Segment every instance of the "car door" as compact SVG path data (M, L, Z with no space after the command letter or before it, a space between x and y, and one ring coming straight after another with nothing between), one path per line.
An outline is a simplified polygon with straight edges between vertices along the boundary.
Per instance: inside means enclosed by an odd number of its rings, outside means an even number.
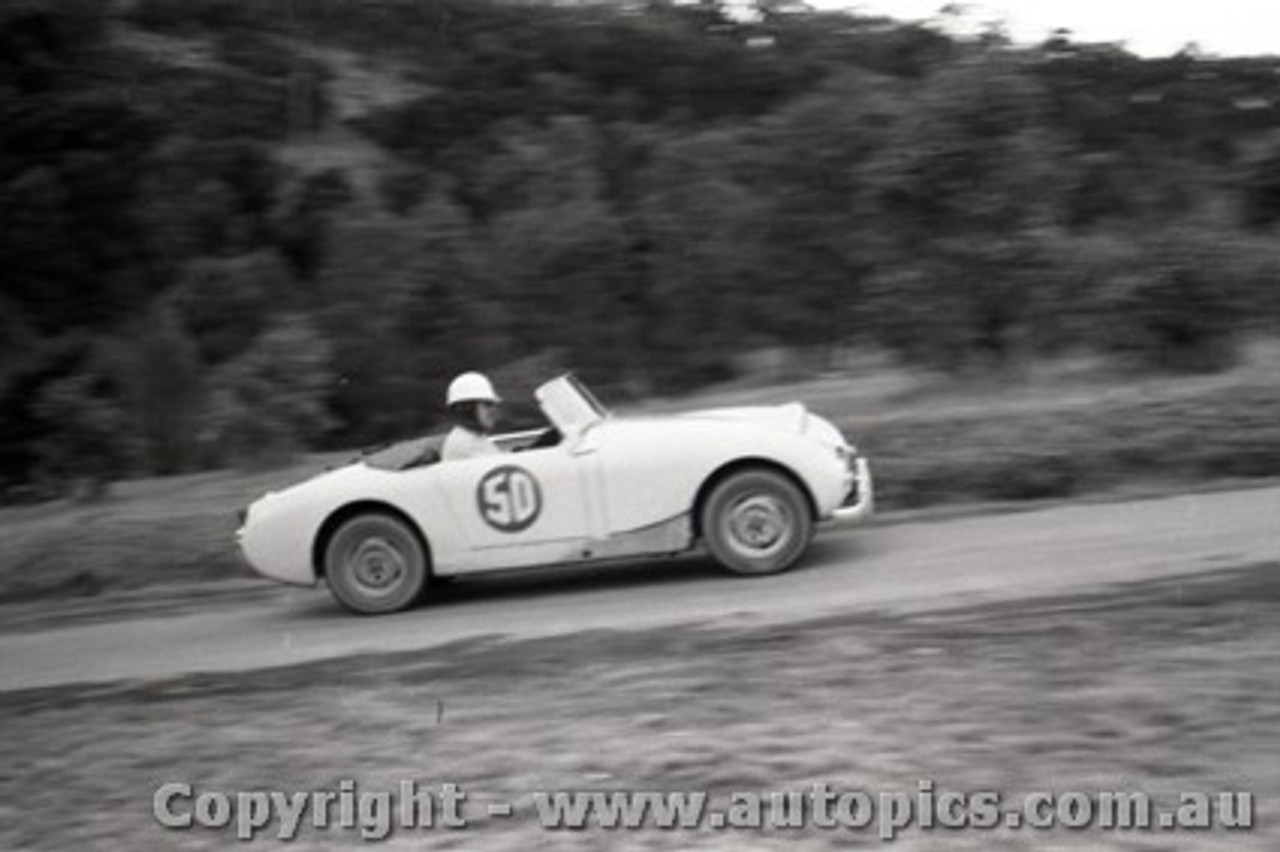
M566 561L580 558L583 547L593 533L586 488L590 455L576 454L564 445L462 460L443 461L436 468L435 482L455 524L470 546L456 562L459 572Z

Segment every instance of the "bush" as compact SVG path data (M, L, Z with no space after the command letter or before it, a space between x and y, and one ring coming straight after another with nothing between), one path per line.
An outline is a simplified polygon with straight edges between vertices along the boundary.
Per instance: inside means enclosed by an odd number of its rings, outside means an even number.
M184 333L193 341L200 360L207 366L218 365L243 352L264 328L269 311L289 299L292 278L286 265L274 252L263 251L229 258L201 259L193 262L179 283L165 295L166 306L171 308Z
M1177 265L1152 270L1147 274L1131 278L1115 300L1116 308L1122 315L1124 327L1111 345L1114 350L1134 358L1140 365L1185 372L1212 372L1230 367L1236 360L1236 328L1228 282L1211 281L1202 267Z
M104 494L109 483L128 472L137 456L137 448L127 413L120 402L121 394L111 386L111 378L91 371L55 380L43 387L36 402L35 410L44 428L36 447L38 480L59 491L70 491L79 498L92 499Z
M133 415L133 427L144 446L147 471L163 474L171 474L194 469L199 461L196 449L197 422L204 392L200 365L195 347L171 314L163 312L151 317L147 333L139 335L129 354L126 378L129 404Z
M1135 245L1131 254L1111 270L1112 277L1097 298L1104 346L1142 366L1178 371L1207 372L1225 369L1236 362L1238 337L1249 329L1250 317L1272 313L1267 297L1275 274L1280 271L1275 253L1210 221L1187 220L1170 227Z
M211 380L211 390L201 440L216 458L246 465L276 462L285 459L322 435L334 422L325 402L333 382L330 365L331 353L327 341L302 317L295 316L278 319L246 352L216 370Z

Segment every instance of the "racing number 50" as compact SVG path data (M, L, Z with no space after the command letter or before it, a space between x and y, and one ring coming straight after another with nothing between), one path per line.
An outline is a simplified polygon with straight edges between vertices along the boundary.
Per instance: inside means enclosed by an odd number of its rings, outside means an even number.
M483 519L492 527L504 532L517 532L526 529L534 523L540 513L542 499L538 483L529 472L519 467L507 465L496 468L485 475L480 482L477 491L478 508Z

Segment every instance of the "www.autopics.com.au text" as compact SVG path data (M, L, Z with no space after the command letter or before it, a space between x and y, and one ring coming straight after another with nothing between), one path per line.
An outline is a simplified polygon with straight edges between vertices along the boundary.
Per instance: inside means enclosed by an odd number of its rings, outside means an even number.
M1159 796L1139 791L1037 791L1009 795L997 790L960 791L940 789L934 781L921 780L913 791L870 791L818 783L802 789L732 792L608 790L548 790L503 799L472 796L458 784L446 783L434 789L406 779L393 790L363 790L350 778L333 789L301 791L260 790L232 792L196 789L191 783L173 782L160 786L153 795L153 816L162 827L172 830L234 831L237 840L246 841L272 830L276 840L293 840L303 828L355 832L365 841L384 840L396 830L464 830L480 819L503 820L529 813L544 830L674 830L798 829L871 831L889 841L905 830L1080 829L1129 830L1247 830L1253 826L1253 794L1245 792L1180 792Z

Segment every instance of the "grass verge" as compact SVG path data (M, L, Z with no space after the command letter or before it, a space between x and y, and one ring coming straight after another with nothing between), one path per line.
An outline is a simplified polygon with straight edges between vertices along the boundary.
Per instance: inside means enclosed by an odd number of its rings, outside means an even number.
M869 418L861 429L855 417L847 425L874 463L880 500L884 506L914 507L970 500L1026 500L1101 491L1137 481L1161 482L1173 487L1218 479L1280 476L1280 382L1260 381L1207 389L1192 393L1132 394L1014 411L918 412L896 418Z

